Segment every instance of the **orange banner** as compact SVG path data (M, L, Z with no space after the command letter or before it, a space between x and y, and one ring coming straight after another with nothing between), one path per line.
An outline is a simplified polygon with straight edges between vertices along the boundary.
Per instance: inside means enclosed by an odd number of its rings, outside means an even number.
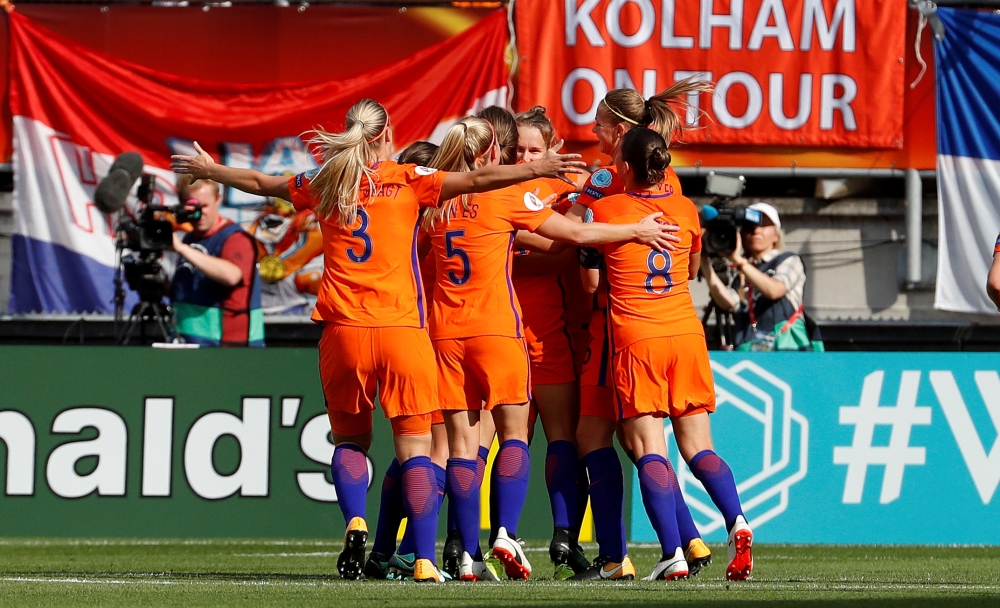
M686 132L684 142L706 144L887 149L903 147L906 3L849 0L538 0L518 0L515 6L520 69L518 97L521 107L537 103L546 106L561 136L574 141L595 141L592 130L596 108L609 89L634 87L647 98L679 80L697 74L716 83L715 95L691 95L687 123L702 128Z

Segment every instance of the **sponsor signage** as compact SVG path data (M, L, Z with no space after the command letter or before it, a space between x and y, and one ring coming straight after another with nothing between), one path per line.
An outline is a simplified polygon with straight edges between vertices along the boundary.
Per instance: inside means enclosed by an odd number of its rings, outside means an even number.
M902 147L905 54L906 4L901 2L860 2L848 0L520 0L516 3L517 41L520 58L518 99L546 106L561 136L574 141L597 141L591 130L598 105L609 89L634 88L648 98L677 81L692 76L717 82L715 95L690 95L687 124L704 128L685 135L687 143L769 145L805 147L894 148Z
M329 471L332 450L314 349L272 349L171 351L137 348L83 347L0 347L5 380L0 405L0 536L229 537L338 537L344 529ZM1000 497L1000 354L786 353L711 353L719 406L711 421L716 450L732 467L747 515L759 542L893 544L1000 544ZM546 540L552 532L544 470L546 442L539 427L531 448L533 465L528 499L518 532L521 537ZM691 513L708 541L725 540L724 524L710 499L679 458L667 424L664 431ZM376 522L382 475L393 456L389 423L377 412L370 461L369 524ZM631 542L656 542L640 501L626 498L626 520ZM631 465L622 457L636 498L638 490Z
M759 542L875 544L1000 544L1000 496L1000 354L970 353L815 353L711 353L719 408L711 420L716 451L731 465L748 520ZM725 524L705 491L678 457L668 423L665 430L679 479L696 524L709 541L725 541ZM631 541L655 542L655 535L639 501L632 501ZM633 493L639 490L633 473Z

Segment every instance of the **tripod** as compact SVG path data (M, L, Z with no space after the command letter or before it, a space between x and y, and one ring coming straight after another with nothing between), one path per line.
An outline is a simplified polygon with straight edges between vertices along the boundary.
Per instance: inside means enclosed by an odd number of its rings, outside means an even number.
M153 337L162 337L162 342L171 342L176 334L176 328L172 308L163 301L148 301L142 300L134 306L119 341L120 345L127 345L137 327L141 344L146 342L146 322L155 321L160 334Z
M734 350L734 321L732 312L722 309L710 296L708 304L704 307L701 322L708 336L708 323L714 313L716 327L719 333L719 345L721 350ZM711 262L713 269L725 285L731 285L734 275L733 271L724 258L712 257Z
M158 333L150 337L171 343L177 334L177 330L172 307L165 302L168 281L161 265L159 251L141 251L122 256L122 252L126 247L124 239L120 237L117 244L117 258L115 277L115 325L116 343L127 346L138 328L138 336L142 344L147 343L146 322L155 322ZM126 282L139 294L139 302L133 306L120 334L118 328L123 319L126 294L124 286Z

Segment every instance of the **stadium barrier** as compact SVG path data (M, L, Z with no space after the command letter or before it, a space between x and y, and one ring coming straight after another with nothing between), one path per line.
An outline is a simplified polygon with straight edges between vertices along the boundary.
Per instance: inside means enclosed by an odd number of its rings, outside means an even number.
M1000 544L1000 498L996 498L1000 467L1000 354L911 353L711 353L719 408L712 421L715 448L732 467L745 511L759 541L788 543L903 544ZM676 468L694 519L708 540L725 541L724 524L705 491L682 463ZM632 504L631 541L656 541L639 500ZM668 440L673 462L679 462L674 443ZM639 490L633 474L633 493Z
M0 347L0 444L0 488L0 536L197 537L338 537L343 527L328 469L332 450L313 349L183 350L101 347ZM1000 476L1000 354L780 353L712 353L720 407L712 420L716 450L732 465L749 518L760 542L1000 544L995 495ZM548 539L552 526L544 480L544 436L538 427L532 447L533 468L529 495L519 532L525 538ZM677 468L694 517L710 541L724 539L723 525L703 490L681 463ZM392 456L388 422L376 413L368 517L375 522L381 476ZM655 541L639 501L625 498L631 541Z

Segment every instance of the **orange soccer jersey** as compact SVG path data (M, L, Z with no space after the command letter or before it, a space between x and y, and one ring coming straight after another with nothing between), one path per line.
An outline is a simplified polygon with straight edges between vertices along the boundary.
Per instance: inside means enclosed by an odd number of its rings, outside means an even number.
M612 165L594 172L588 179L577 201L588 208L592 208L595 202L609 196L623 193L625 189L624 183L618 174L616 166ZM668 167L664 181L659 185L663 192L670 194L681 194L681 186L678 176L672 167Z
M430 330L432 339L461 338L489 335L523 338L521 309L510 278L512 246L516 231L522 229L533 231L553 213L533 193L516 186L474 196L466 209L460 204L454 205L450 218L438 222L431 230L437 277L433 298Z
M534 230L553 213L531 192L517 186L472 197L467 207L456 203L447 221L439 221L430 232L436 261L436 281L432 305L430 333L435 347L441 408L445 410L491 408L498 405L519 404L530 400L530 379L528 359L525 348L521 309L511 281L510 272L514 235L518 229Z
M520 271L516 262L513 268L512 279L515 291L522 309L525 334L531 366L532 382L537 385L573 382L577 377L574 359L574 353L564 307L566 292L574 286L570 282L574 276L579 284L574 255L572 274L566 272L565 257L517 252L533 256L550 267L529 273ZM562 180L553 178L541 178L520 184L521 188L537 194L542 201L553 195L561 197L552 201L558 212L565 212L567 196L576 191L576 187Z
M608 307L615 393L620 419L645 413L679 416L701 411L710 411L714 406L714 394L702 327L691 299L689 284L690 255L701 250L701 231L696 206L686 197L655 192L632 192L608 197L594 208L594 220L615 223L635 222L651 213L664 212L663 221L678 224L680 241L673 252L658 252L638 243L609 244L603 247L608 276Z
M617 419L619 415L613 399L611 365L610 337L608 333L607 312L607 293L600 292L595 295L589 325L590 337L589 346L581 377L581 415L586 415ZM592 210L601 207L605 198L624 193L624 182L619 178L616 167L612 165L594 173L588 181L577 202ZM668 168L666 178L657 191L665 195L682 193L678 178L672 168Z
M367 180L362 179L362 197L354 225L344 228L337 225L334 218L321 218L325 270L312 320L359 327L425 327L426 315L416 249L418 218L421 206L437 206L446 172L383 160L375 166L375 195L368 192ZM313 209L320 203L309 188L311 172L289 177L290 200L298 210Z
M612 346L616 351L636 341L651 337L662 337L692 333L704 333L690 295L689 282L689 254L701 251L701 228L696 206L687 198L662 192L618 194L607 198L594 208L594 221L618 224L637 222L651 213L664 212L660 221L677 224L681 229L677 234L681 241L672 252L658 252L642 244L631 242L614 243L603 246L605 262L608 270L609 302Z
M430 412L437 408L438 397L433 352L425 327L425 306L417 253L418 216L422 206L437 205L446 174L437 170L385 161L374 165L374 192L363 178L356 221L345 229L330 218L321 217L325 268L312 319L325 324L320 345L320 374L333 432L348 435L362 434L370 429L371 411L375 405L376 390L386 417L393 420L394 434L429 432ZM311 172L289 178L290 200L298 210L314 209L320 201L310 187ZM396 426L410 416L416 424L406 428Z

